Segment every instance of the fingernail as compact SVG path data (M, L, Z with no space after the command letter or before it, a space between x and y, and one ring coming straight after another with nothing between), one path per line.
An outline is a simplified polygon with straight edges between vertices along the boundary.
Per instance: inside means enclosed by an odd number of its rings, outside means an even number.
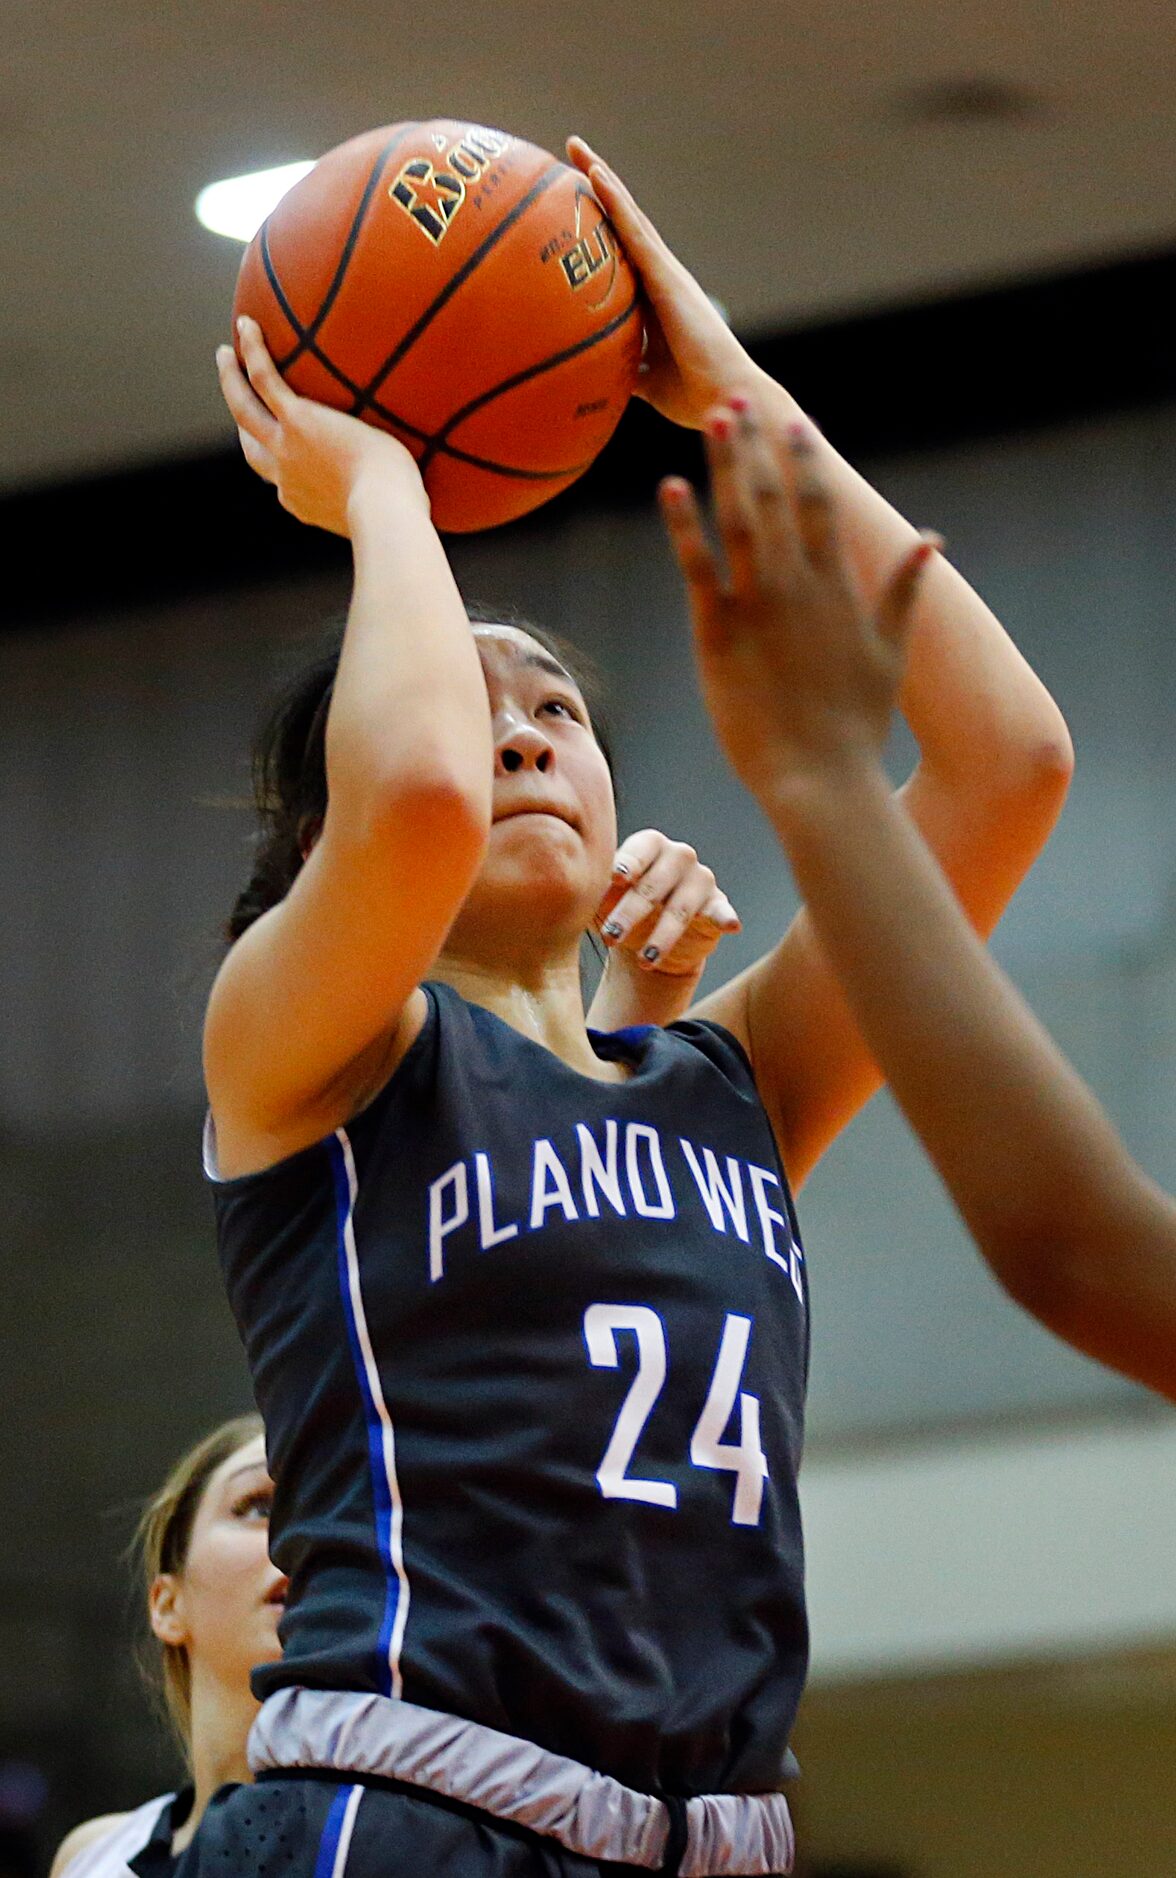
M787 431L787 436L790 449L796 454L812 453L813 443L811 430L807 424L801 421L796 421L789 424Z
M942 552L946 545L945 538L935 530L927 529L920 529L920 534L922 541L931 551Z
M750 401L744 393L732 393L727 401L731 409L740 414L748 412L750 406Z
M613 920L609 920L604 923L601 930L604 936L610 938L618 938L622 935L623 929L620 923Z
M686 501L688 497L688 486L682 479L672 478L667 478L660 484L660 494L663 501L673 507L681 507Z
M614 875L628 878L630 871L628 864L618 859L614 864L613 869Z
M726 413L719 413L711 419L709 427L711 436L716 440L722 442L728 441L732 432L732 420Z
M643 960L651 965L656 962L660 955L660 949L652 945L647 945L643 950L641 955Z
M238 317L236 324L236 329L239 334L243 334L245 330L247 322L247 317L243 315Z

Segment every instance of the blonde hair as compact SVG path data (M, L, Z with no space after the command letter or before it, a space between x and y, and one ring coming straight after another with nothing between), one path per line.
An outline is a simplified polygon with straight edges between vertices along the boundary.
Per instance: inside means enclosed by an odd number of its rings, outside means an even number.
M211 1478L225 1461L264 1432L260 1415L247 1413L222 1423L191 1448L174 1465L158 1490L143 1508L134 1541L146 1594L161 1573L181 1573L186 1563L196 1515ZM189 1747L191 1724L191 1674L186 1648L154 1641L147 1670L186 1753Z

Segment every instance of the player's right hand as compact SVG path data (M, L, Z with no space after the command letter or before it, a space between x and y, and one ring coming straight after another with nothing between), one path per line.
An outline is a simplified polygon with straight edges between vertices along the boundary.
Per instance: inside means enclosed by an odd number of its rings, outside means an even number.
M243 454L256 473L276 488L279 502L301 521L344 536L350 535L349 508L359 483L376 478L428 513L429 501L413 456L397 439L351 416L294 392L282 378L268 352L258 324L243 316L238 322L238 335L244 371L231 345L217 348L216 360L222 393L237 427Z

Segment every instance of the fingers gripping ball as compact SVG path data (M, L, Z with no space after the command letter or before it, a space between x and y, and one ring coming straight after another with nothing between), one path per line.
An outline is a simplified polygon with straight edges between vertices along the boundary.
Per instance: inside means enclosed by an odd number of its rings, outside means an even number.
M584 176L532 145L499 132L455 121L435 120L375 129L330 151L272 212L243 257L232 314L255 317L282 374L296 391L357 415L396 434L419 460L438 528L461 532L489 527L523 515L567 486L587 468L612 434L635 384L643 342L636 278Z

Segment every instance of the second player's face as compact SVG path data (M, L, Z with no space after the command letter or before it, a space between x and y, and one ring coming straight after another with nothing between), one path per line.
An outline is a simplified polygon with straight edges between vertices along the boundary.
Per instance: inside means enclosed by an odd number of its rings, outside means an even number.
M549 934L559 944L586 929L607 886L616 845L616 814L611 777L577 684L552 655L525 631L511 626L478 626L474 629L490 700L494 745L493 820L487 857L454 930L471 939L478 933L487 945L507 944L505 921Z
M257 1436L222 1463L210 1479L197 1509L183 1570L175 1575L175 1614L181 1620L193 1680L205 1675L225 1686L246 1689L252 1666L279 1658L278 1624L284 1607L286 1581L268 1557L269 1518L273 1489L266 1467L263 1438Z

